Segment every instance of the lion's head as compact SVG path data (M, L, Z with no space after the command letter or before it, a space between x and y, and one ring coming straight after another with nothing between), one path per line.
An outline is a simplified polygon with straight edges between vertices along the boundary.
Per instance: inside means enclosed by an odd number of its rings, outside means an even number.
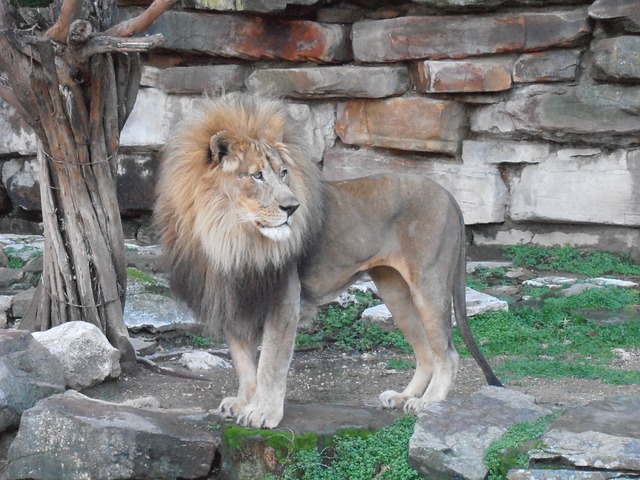
M214 100L206 100L201 111L178 126L165 148L156 209L163 234L170 243L179 237L200 243L213 266L220 271L244 270L249 265L260 268L280 267L301 254L305 244L320 220L321 209L319 170L305 153L290 123L283 102L250 94L229 94Z
M175 291L202 317L215 315L231 318L238 315L232 304L251 304L261 308L255 299L239 298L250 282L269 283L273 292L283 271L294 266L318 231L322 221L322 187L319 170L307 154L282 101L251 94L228 94L216 99L205 99L201 110L179 124L165 146L158 185L155 215ZM263 297L274 297L273 293L263 292Z

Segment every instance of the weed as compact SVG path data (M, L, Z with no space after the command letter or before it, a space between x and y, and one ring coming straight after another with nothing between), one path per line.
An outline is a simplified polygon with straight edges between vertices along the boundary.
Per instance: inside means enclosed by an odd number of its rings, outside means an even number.
M485 452L485 457L484 462L489 471L488 480L499 480L504 479L508 471L513 468L526 468L530 459L528 452L542 444L539 440L545 432L549 423L553 420L554 416L545 416L533 422L524 422L515 424L508 428L504 435L499 439L493 442Z
M25 263L22 259L16 256L8 255L9 262L8 264L9 268L15 269L19 269L23 267Z

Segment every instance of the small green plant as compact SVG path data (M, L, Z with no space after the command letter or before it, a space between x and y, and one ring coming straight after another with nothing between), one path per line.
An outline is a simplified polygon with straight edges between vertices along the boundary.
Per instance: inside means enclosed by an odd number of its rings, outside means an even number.
M493 442L485 452L485 457L484 461L485 465L489 471L488 480L500 480L504 479L509 470L513 468L527 468L530 458L528 452L541 445L540 439L546 431L547 427L554 417L552 416L545 416L533 422L524 422L515 424L508 428L504 435L499 439Z
M9 268L15 269L19 269L23 267L25 263L21 258L16 256L8 255L9 262L8 264Z
M188 335L191 345L197 348L203 348L201 349L211 348L213 344L211 340L203 335L197 334L190 334Z
M516 245L512 246L504 246L503 251L506 257L510 259L515 265L537 270L553 270L590 276L595 276L609 274L634 275L640 275L640 266L627 257L598 251L583 251L570 246L543 247L535 245Z

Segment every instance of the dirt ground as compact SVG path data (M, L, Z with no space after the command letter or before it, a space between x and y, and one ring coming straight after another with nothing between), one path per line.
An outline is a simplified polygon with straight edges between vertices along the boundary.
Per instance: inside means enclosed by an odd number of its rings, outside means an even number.
M414 370L392 370L387 367L388 358L401 358L396 354L377 352L351 355L326 349L324 350L297 351L292 362L288 380L287 402L298 403L314 403L357 406L379 406L378 395L388 389L400 390L407 384ZM145 397L155 397L163 408L215 410L223 397L236 394L237 380L234 370L218 368L199 375L198 379L178 377L172 374L154 372L146 366L139 365L134 372L121 375L119 379L99 385L83 392L91 397L116 402ZM537 378L527 378L513 381L503 381L507 387L533 395L538 402L555 406L570 406L586 404L590 401L610 396L627 395L640 395L640 385L609 385L594 380L571 378L556 380ZM460 370L449 398L470 396L485 384L482 373L473 359L462 359ZM640 369L640 351L625 352L618 366L625 369ZM180 366L177 355L153 361L158 365L178 373L194 374ZM228 354L223 347L212 351L228 360Z

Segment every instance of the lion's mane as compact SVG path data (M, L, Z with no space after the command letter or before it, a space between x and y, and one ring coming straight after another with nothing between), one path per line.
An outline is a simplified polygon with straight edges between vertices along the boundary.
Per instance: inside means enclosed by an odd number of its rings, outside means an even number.
M297 266L321 227L323 216L322 186L319 169L309 157L293 123L287 115L285 106L280 100L247 94L228 94L215 99L204 99L201 110L179 123L163 151L154 216L160 235L172 289L179 298L185 302L204 323L207 333L217 335L223 332L244 339L255 339L260 333L266 317L281 301L282 283ZM248 141L260 140L268 142L276 148L287 166L291 189L300 203L292 224L292 234L286 241L274 241L262 236L254 226L240 222L230 213L234 200L228 179L209 164L209 141L219 131L227 131Z

